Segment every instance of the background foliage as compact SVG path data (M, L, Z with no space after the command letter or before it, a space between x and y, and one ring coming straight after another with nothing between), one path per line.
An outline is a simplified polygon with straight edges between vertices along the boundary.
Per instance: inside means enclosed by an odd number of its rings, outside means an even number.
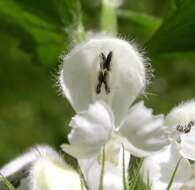
M68 130L68 123L74 112L68 102L63 97L59 95L56 85L56 76L59 64L59 55L68 50L72 46L74 42L81 40L84 34L84 30L88 30L97 31L107 23L107 17L103 16L100 1L82 0L41 0L1 0L0 5L0 113L0 166L17 155L23 152L26 148L36 144L47 143L55 147L59 150L59 145L65 141ZM138 43L140 48L145 50L147 56L150 57L152 66L155 70L155 77L146 92L145 100L147 105L153 108L156 113L167 113L173 106L181 101L194 98L195 94L195 56L194 52L195 48L195 0L141 0L137 1L131 0L126 0L116 13L118 28L118 35L129 39L133 39Z

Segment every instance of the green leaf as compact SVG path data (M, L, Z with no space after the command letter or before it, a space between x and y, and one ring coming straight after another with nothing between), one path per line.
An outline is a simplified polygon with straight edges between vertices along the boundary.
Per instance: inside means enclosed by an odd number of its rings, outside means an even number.
M71 37L71 44L74 39L77 42L83 40L84 32L82 24L81 9L80 5L79 0L69 1L68 0L54 1L56 4L53 3L53 9L46 10L42 10L43 13L51 10L51 14L58 18L57 20L61 20L64 22L55 22L50 20L52 19L47 18L49 13L45 14L38 14L35 10L40 8L38 2L33 4L32 11L26 10L27 5L27 1L23 0L19 3L21 1L7 0L0 0L0 19L3 30L8 32L13 35L18 37L22 42L22 46L26 51L30 53L40 62L46 64L50 64L57 63L58 57L64 49L64 42L66 42L66 48L70 42ZM49 0L50 5L45 7L51 7L52 3L50 2L53 0ZM45 15L42 17L40 16Z
M29 41L33 43L29 44L25 44L27 47L33 45L33 50L36 51L32 53L36 56L37 56L37 60L38 60L43 63L50 64L58 59L58 56L62 50L63 45L63 41L64 41L59 29L53 25L48 23L44 20L34 15L23 9L19 6L12 0L1 0L0 3L0 21L5 24L2 26L6 28L6 27L13 28L14 32L15 30L21 31L19 32L15 32L21 40L25 40L28 33ZM10 31L11 34L13 31ZM11 26L13 25L14 27Z
M149 52L153 54L156 53L166 53L184 51L194 51L195 49L195 40L194 36L195 32L195 1L193 0L187 0L183 1L179 0L176 9L170 16L166 17L163 23L156 33L153 36L146 44L146 48Z
M138 158L131 156L131 160L129 166L129 177L128 175L129 183L129 188L130 190L134 190L137 189L136 186L138 183L138 182L142 181L140 179L140 169L142 165L143 161L143 159L142 158Z
M68 35L70 39L69 40L74 42L75 43L82 41L83 41L84 37L85 37L84 28L82 21L82 16L81 5L79 0L70 0L72 1L66 0L59 0L57 1L53 0L59 15L64 25L64 29L66 34Z
M174 180L175 176L179 166L181 159L177 162L177 163L175 168L171 176L170 180L166 189L167 190L171 190L172 184Z
M8 190L16 190L13 186L5 177L0 174L0 188L1 186L1 182L6 186Z
M181 4L183 0L169 0L169 11L168 9L169 12L167 13L171 14L169 15L174 14L175 10L176 12L177 10Z
M130 10L118 10L117 13L118 17L121 19L127 20L128 21L139 26L143 27L144 31L146 29L148 29L152 31L156 31L160 25L161 23L161 19L150 15L148 15L144 13L140 13L134 12Z

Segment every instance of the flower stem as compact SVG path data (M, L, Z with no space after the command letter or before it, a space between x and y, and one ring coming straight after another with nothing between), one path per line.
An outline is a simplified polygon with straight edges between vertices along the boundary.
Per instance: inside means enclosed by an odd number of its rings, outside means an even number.
M110 2L108 1L110 0L102 0L102 4L101 17L101 30L106 33L114 35L118 34L117 33L117 4L116 6L117 0Z
M12 184L0 173L0 183L1 185L1 181L9 190L16 190Z
M127 182L126 177L126 172L125 159L125 154L124 145L122 144L123 153L122 156L122 166L123 172L122 170L123 174L123 188L124 190L128 190Z
M105 151L103 147L102 156L102 160L101 164L102 164L100 176L100 180L98 190L103 190L103 181L104 175L105 161Z

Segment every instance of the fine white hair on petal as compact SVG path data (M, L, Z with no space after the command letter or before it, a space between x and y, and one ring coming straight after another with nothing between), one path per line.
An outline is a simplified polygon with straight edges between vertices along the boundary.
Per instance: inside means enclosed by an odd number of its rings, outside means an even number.
M176 173L171 189L173 190L177 190L181 188L185 182L187 182L190 178L192 174L190 163L187 159L181 158L181 156L179 152L178 151L177 145L173 143L160 151L144 159L144 161L141 170L141 174L146 185L148 182L148 178L151 185L151 190L165 190L167 187L175 168L178 162L179 162L179 166Z
M109 107L104 102L100 101L99 101L94 104L90 105L87 111L84 111L79 113L74 117L72 119L69 125L72 129L68 136L68 137L70 144L64 144L61 146L64 151L73 156L79 158L86 158L91 157L98 154L102 147L111 137L112 132L114 128L114 118L112 112Z
M173 108L170 112L166 117L165 123L170 131L176 130L176 126L179 125L183 126L183 127L187 126L190 122L195 122L195 100L190 100L192 101L188 101L184 102L177 106ZM184 157L195 161L195 126L193 125L192 124L190 131L186 133L181 133L180 136L180 152L182 155Z
M137 103L130 108L128 113L117 132L121 135L121 136L126 138L126 141L124 141L126 147L131 153L133 155L140 157L144 157L150 155L150 154L160 150L162 148L169 143L168 137L166 133L164 125L163 126L164 119L163 115L159 115L155 116L152 113L152 109L149 109L145 107L143 101Z
M58 155L52 148L47 145L38 145L30 149L25 153L14 160L11 161L0 169L0 173L5 177L12 183L12 182L17 186L16 189L19 190L25 190L29 189L29 173L30 169L34 162L44 156L48 156L56 158L58 157Z
M55 154L42 156L41 158L34 162L32 166L30 175L31 181L31 189L29 190L57 190L61 189L66 190L81 190L81 188L80 177L76 171L75 171L63 161L57 152L52 152Z
M126 113L131 103L136 99L138 95L144 91L147 81L146 74L145 61L142 56L132 44L124 40L118 38L106 37L95 37L97 38L92 38L81 44L72 49L70 53L64 56L63 65L62 65L59 77L59 83L61 87L63 93L70 102L73 107L77 112L85 110L88 108L89 104L93 103L97 100L102 100L108 103L112 109L114 113L116 120L116 124L118 125ZM103 84L102 87L100 95L96 93L96 89L98 82L98 75L100 68L101 57L100 56L102 52L106 57L111 50L113 54L111 61L111 68L109 80L110 93L106 95L105 90Z

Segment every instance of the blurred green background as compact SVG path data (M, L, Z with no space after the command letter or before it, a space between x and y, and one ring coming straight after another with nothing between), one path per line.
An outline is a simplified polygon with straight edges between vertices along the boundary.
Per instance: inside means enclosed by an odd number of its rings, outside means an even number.
M96 32L102 29L106 29L105 23L109 23L112 19L117 19L117 25L118 35L127 39L134 40L150 59L155 72L155 76L152 80L152 84L148 88L146 92L146 96L142 97L148 106L152 107L156 113L166 113L175 105L182 101L194 98L195 94L195 20L195 0L141 0L137 1L131 0L127 0L116 10L111 14L111 18L105 17L101 2L97 0L30 0L0 0L0 166L24 151L27 148L37 144L50 144L59 150L59 145L66 141L66 135L68 132L68 123L74 112L68 102L60 95L56 83L56 78L59 65L59 56L65 52L76 42L80 40L86 31L91 31Z

